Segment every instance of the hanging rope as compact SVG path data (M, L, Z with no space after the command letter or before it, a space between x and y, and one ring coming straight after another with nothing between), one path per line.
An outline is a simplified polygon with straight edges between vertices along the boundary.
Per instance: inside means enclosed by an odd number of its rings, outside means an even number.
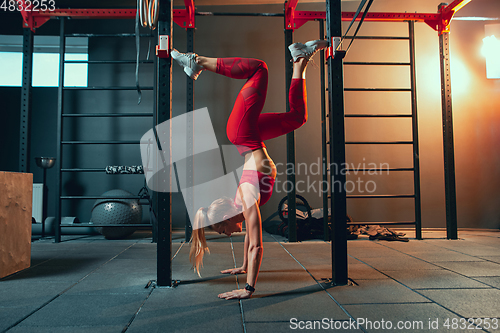
M135 25L136 43L136 86L138 94L138 104L140 104L142 99L142 94L139 82L139 72L140 50L140 38L139 23L144 27L148 27L153 30L157 27L158 19L159 7L158 0L137 0L137 12ZM148 53L147 58L149 61L149 52L151 41L149 41Z
M140 40L139 19L139 13L138 11L136 15L135 28L136 52L136 68L135 75L136 83L136 87L138 94L138 104L140 104L142 99L142 94L139 82L139 71L140 51Z
M337 48L337 50L340 48L344 40L347 36L347 34L355 21L359 15L365 4L368 1L368 3L364 11L356 30L354 34L351 39L351 41L346 49L346 53L350 48L365 18L368 13L369 9L373 2L373 0L366 0L362 0L346 32L342 38Z
M137 0L137 12L139 13L141 25L144 27L148 27L153 30L156 28L158 20L159 8L158 0Z
M348 46L346 50L346 54L349 49L350 49L351 45L353 42L368 12L370 7L373 2L373 0L369 0L369 1L363 14L355 32L353 36L352 37L351 41Z
M367 1L368 0L362 0L359 5L358 8L345 33L341 40L341 44L346 37L350 29L353 25L356 19L359 15L364 6Z

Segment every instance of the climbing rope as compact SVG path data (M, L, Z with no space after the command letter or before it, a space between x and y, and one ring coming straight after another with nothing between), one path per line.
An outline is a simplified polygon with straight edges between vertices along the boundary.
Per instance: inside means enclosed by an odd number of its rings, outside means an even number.
M137 5L137 11L139 14L140 21L142 26L151 28L153 30L157 27L159 8L158 0L138 0Z

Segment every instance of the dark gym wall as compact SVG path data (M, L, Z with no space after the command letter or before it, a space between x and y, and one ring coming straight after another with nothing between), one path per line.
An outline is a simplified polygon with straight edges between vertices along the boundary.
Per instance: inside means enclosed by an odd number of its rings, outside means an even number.
M457 21L451 25L452 83L457 187L458 227L483 228L498 228L500 224L500 198L497 190L500 185L500 157L498 149L500 121L499 80L486 80L485 63L479 52L484 36L484 22ZM443 162L438 41L438 34L423 23L416 23L417 72L422 200L422 221L424 227L445 227ZM283 112L285 107L284 51L283 20L278 18L217 17L196 17L195 51L200 54L214 57L235 56L253 57L265 60L269 67L269 90L264 112ZM297 163L303 163L296 180L303 182L297 193L304 195L314 208L322 207L317 185L321 178L315 165L321 153L319 68L310 63L307 74L309 121L296 132ZM207 72L202 74L195 85L195 108L208 107L219 143L226 144L225 125L235 98L243 83ZM57 88L33 88L32 157L50 154L55 156L55 133ZM66 107L72 112L132 112L152 107L152 94L143 91L143 102L137 107L137 93L131 92L73 92L67 94ZM131 140L139 137L152 126L148 121L131 121L125 119L117 123L101 119L68 121L65 128L66 139L93 139L114 137ZM20 88L0 88L2 106L2 150L1 169L16 171L18 139ZM67 155L65 162L84 167L103 167L109 164L141 164L137 147L80 147ZM64 188L74 194L96 195L113 188L122 188L135 193L142 185L141 176L107 176L103 174L66 175ZM412 202L373 201L348 201L348 212L356 221L408 220L413 218ZM345 92L346 113L409 112L409 98L403 95L357 95ZM408 139L410 125L404 121L353 122L350 118L346 123L346 139ZM404 86L408 84L407 73L385 69L358 69L345 67L345 87ZM348 55L348 61L404 61L408 56L407 45L382 42L356 41ZM411 166L411 152L404 148L385 149L377 146L356 150L347 147L348 164L373 163L395 167ZM90 59L135 59L135 45L133 41L109 40L92 40L89 44ZM286 154L284 137L266 142L270 154L278 165L278 180L273 197L262 209L263 219L273 213L284 192ZM376 182L378 193L412 192L411 176L393 174L389 175L352 175L347 179ZM89 68L89 83L99 85L135 84L134 66L105 70L95 66ZM382 0L374 2L371 10L381 12L437 12L438 1L410 1ZM133 32L133 21L74 20L71 24L80 32ZM174 116L185 112L185 75L181 68L174 64L172 101ZM500 17L500 10L494 0L474 0L459 12L459 16L477 16ZM407 35L407 23L365 23L359 35ZM282 5L260 6L204 7L198 11L281 12ZM304 41L318 38L318 22L309 22L295 32L294 41ZM22 34L19 18L1 16L0 34ZM92 202L69 205L63 214L89 220ZM180 195L174 194L174 227L181 228L184 223L184 205ZM185 52L185 31L174 24L174 47ZM54 19L39 29L38 34L58 34L58 22ZM299 4L298 10L324 10L324 4ZM141 65L141 84L148 86L151 72ZM41 182L42 173L32 161L31 171L36 182ZM343 2L343 11L355 11L358 2ZM54 169L48 172L49 187L54 190ZM49 215L53 214L54 191L49 198ZM305 186L315 182L317 188Z
M32 89L32 114L30 170L34 175L34 182L42 183L42 170L35 165L34 158L38 156L56 156L57 88L41 88L37 87ZM138 105L138 93L134 91L65 91L64 113L108 113L153 112L153 93L150 89L142 91L142 100ZM64 140L120 140L139 141L140 137L152 127L152 117L144 118L64 118ZM139 145L65 145L63 152L63 168L104 168L108 165L141 165ZM144 185L144 178L140 175L107 175L103 173L63 173L63 195L99 195L109 190L118 188L126 190L136 195ZM2 158L1 170L18 171L20 96L21 88L0 88L0 93L6 114L2 127L2 143L11 143L1 151L10 158ZM92 38L89 42L89 60L136 60L135 38ZM135 86L135 64L119 65L99 65L89 65L89 86ZM69 20L66 27L66 33L80 32L85 33L134 33L134 20ZM76 216L82 221L89 221L94 200L81 200L77 201L63 201L62 216ZM47 182L49 187L48 216L53 216L56 198L55 168L47 171ZM154 71L153 64L141 64L139 74L141 86L153 86ZM59 20L52 20L37 30L37 35L57 35L59 31ZM148 48L148 38L141 38L141 59L146 59ZM147 207L144 207L144 222L149 222ZM178 218L184 219L184 212L180 212L175 221L182 225ZM11 30L4 26L1 34L9 34ZM21 24L16 17L12 17L13 24ZM152 51L149 58L154 60ZM144 28L140 33L148 33ZM154 48L153 41L150 49ZM176 200L174 193L174 205Z
M138 94L134 91L70 91L65 93L65 112L78 114L89 113L112 113L153 112L153 91L143 91L141 104L138 104ZM152 118L64 118L64 140L117 140L138 141L142 135L152 127ZM63 168L104 168L109 165L141 165L139 146L134 144L116 145L105 144L97 145L66 145L63 151ZM63 178L63 191L69 195L98 195L113 189L122 189L137 195L145 182L141 175L107 175L103 172L97 173L64 173ZM119 38L98 37L89 39L89 60L135 60L135 38ZM135 86L135 64L118 65L96 64L89 66L88 86ZM129 20L94 20L91 25L86 21L79 22L69 21L67 27L68 33L134 33L134 22ZM63 216L77 216L84 221L89 220L94 201L89 200L66 202L63 206ZM140 65L140 82L142 86L153 86L153 64ZM141 42L142 59L145 59L148 45L146 37Z
M18 171L19 163L19 123L20 119L19 114L21 94L21 89L13 87L1 87L0 90L1 105L0 137L1 149L0 170L14 172Z
M19 165L19 132L21 89L14 87L0 87L0 113L1 117L0 126L0 143L1 147L0 168L1 171L9 171L14 172L18 171ZM0 34L22 34L22 27L19 13L4 13L3 10L0 14ZM4 75L1 68L0 69L0 75Z

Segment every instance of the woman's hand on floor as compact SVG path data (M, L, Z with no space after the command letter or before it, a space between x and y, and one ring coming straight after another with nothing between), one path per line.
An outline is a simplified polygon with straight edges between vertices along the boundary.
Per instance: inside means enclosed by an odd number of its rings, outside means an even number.
M252 293L249 291L245 289L240 289L238 290L234 290L230 292L223 293L218 295L219 298L228 300L233 299L247 299L251 297Z
M238 267L240 268L227 269L220 272L223 274L229 274L233 275L238 274L245 274L246 272L246 268L244 267Z

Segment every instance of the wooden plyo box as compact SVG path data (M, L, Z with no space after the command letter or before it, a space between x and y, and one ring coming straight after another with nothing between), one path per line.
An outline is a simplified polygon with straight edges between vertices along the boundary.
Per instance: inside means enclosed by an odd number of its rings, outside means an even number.
M0 172L0 278L13 274L19 271L30 267L31 255L32 201L32 193L33 175L26 173Z

